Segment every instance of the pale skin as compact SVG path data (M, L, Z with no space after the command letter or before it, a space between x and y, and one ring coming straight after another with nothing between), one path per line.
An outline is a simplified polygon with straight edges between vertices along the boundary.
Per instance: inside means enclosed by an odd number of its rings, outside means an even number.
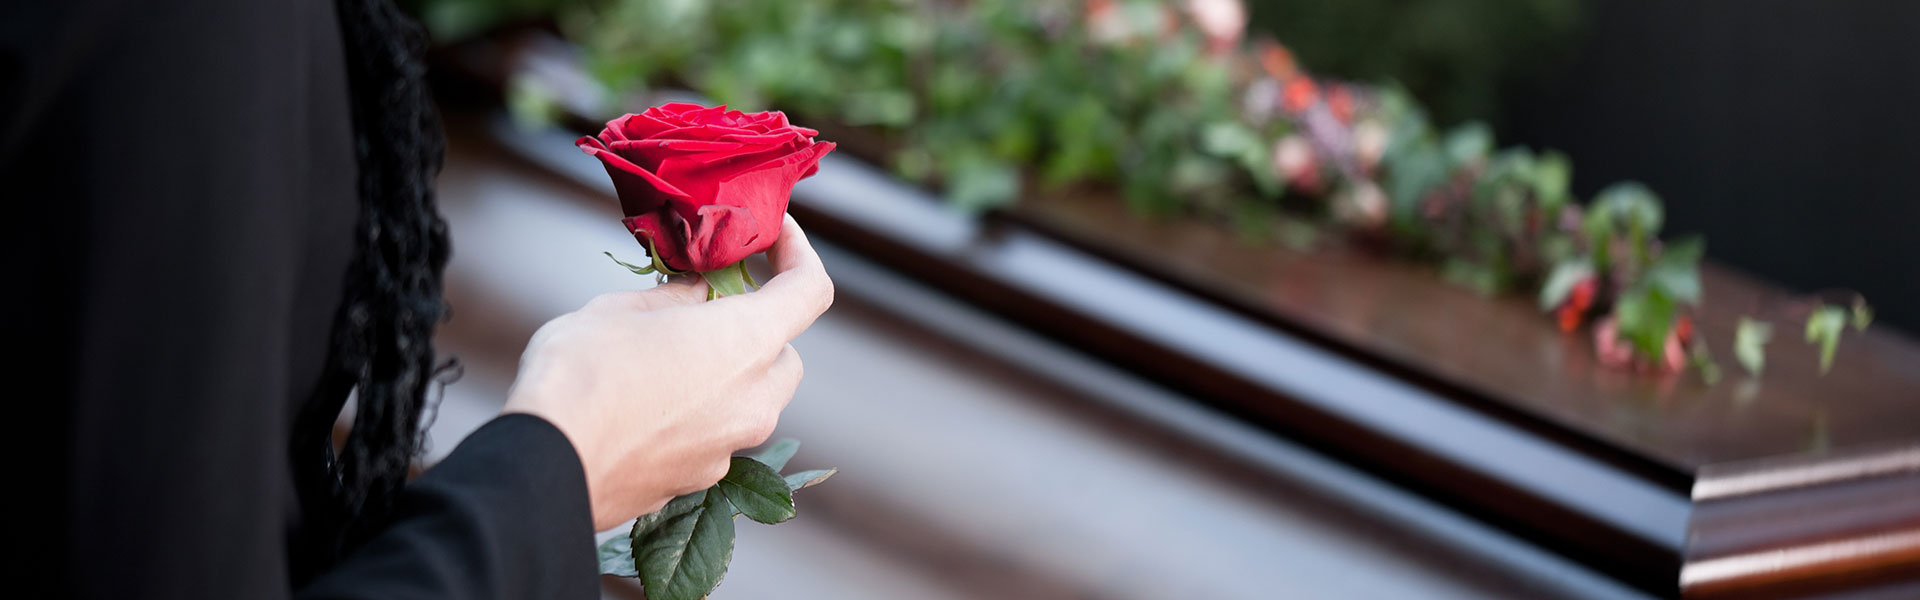
M833 284L799 225L787 216L777 242L767 252L775 273L758 292L706 301L706 284L696 278L676 279L650 289L609 293L595 298L580 309L547 322L530 339L503 413L528 413L553 423L573 443L585 470L596 530L605 530L661 508L674 497L707 488L724 476L733 453L766 442L802 377L801 360L790 343L833 303Z

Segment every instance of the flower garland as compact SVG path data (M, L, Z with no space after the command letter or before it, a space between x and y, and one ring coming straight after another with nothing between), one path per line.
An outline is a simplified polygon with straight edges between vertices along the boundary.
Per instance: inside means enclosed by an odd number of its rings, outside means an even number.
M1692 323L1703 302L1699 271L1704 241L1661 239L1664 212L1657 194L1635 182L1614 183L1584 203L1569 191L1572 166L1563 154L1520 147L1496 149L1490 129L1475 122L1440 131L1411 97L1396 85L1364 85L1315 76L1275 39L1243 40L1246 12L1239 0L974 0L962 3L894 0L737 0L721 6L695 1L615 0L561 14L562 29L582 47L595 77L623 95L650 84L685 86L733 106L770 106L873 133L885 141L889 163L899 175L942 188L949 202L974 209L1013 203L1020 195L1074 187L1111 187L1137 212L1211 217L1294 246L1312 246L1333 235L1437 265L1443 278L1486 292L1530 292L1569 336L1588 328L1601 364L1650 373L1675 373L1692 364L1711 383L1720 370ZM1865 329L1872 312L1858 295L1812 298L1793 309L1827 370L1844 329ZM1763 370L1772 324L1745 317L1732 343L1737 361L1755 377Z

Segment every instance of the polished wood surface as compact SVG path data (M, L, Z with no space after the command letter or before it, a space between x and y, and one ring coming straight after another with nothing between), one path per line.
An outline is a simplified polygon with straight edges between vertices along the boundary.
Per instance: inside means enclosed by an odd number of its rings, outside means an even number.
M1499 404L1488 409L1519 414L1642 458L1691 485L1694 473L1709 464L1821 452L1831 449L1920 442L1920 343L1884 326L1845 335L1831 372L1821 376L1814 347L1797 339L1802 322L1776 322L1764 375L1751 379L1732 361L1732 334L1740 314L1768 315L1790 299L1786 293L1711 263L1702 267L1706 304L1696 322L1728 376L1711 387L1692 372L1662 376L1621 372L1595 364L1589 334L1563 335L1527 296L1488 297L1442 280L1434 271L1339 245L1302 253L1275 243L1251 245L1212 224L1190 219L1150 219L1128 213L1114 198L1069 194L1033 196L1014 211L1014 219L1047 229L1156 276L1185 283L1285 327L1300 330L1472 400Z

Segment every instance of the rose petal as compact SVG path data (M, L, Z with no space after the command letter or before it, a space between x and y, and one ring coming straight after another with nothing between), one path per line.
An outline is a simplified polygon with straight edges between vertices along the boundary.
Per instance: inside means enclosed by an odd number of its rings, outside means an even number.
M695 140L672 140L650 139L620 141L610 144L609 148L621 156L646 169L657 171L664 160L694 156L719 155L734 155L752 151L753 147L738 142Z
M609 150L598 147L599 140L588 142L583 138L575 143L583 151L601 160L614 183L625 215L630 216L657 211L663 204L669 204L674 198L691 199L689 194L649 171Z
M786 211L794 185L800 180L816 171L818 160L835 146L830 143L820 143L780 158L765 162L724 181L717 187L716 201L723 204L743 207L750 212L761 229L756 231L757 239L750 241L746 254L764 251L777 239L782 220L781 215Z
M755 151L732 154L706 154L670 157L660 163L657 173L663 179L677 183L693 199L692 206L675 207L687 218L692 218L692 211L701 206L712 204L743 205L718 192L720 183L755 169L774 169L780 160L807 150L787 145L755 146Z
M702 272L712 271L727 267L757 252L763 251L771 245L771 239L756 248L756 243L763 237L754 212L742 207L716 204L700 207L695 218L687 225L687 255L693 269ZM780 222L776 220L774 232L776 236Z
M687 249L687 222L671 211L659 211L623 219L623 223L641 244L648 249L651 255L659 256L663 264L676 271L693 271L693 262L689 259Z

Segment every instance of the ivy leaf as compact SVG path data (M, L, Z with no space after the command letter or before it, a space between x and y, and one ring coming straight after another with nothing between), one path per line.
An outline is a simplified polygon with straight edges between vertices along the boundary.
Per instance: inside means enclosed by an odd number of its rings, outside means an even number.
M636 562L632 550L632 538L628 536L614 536L598 546L598 554L600 561L600 574L624 577L638 577Z
M1551 311L1563 304L1576 284L1594 273L1590 259L1582 256L1559 263L1553 270L1540 290L1539 305L1542 311Z
M794 517L796 512L792 496L792 490L781 476L767 465L748 457L733 457L727 474L714 488L720 490L740 513L758 522L772 524L782 522Z
M784 479L790 489L796 491L822 483L832 476L837 473L837 469L820 469L798 472L786 475Z
M729 565L734 543L733 508L723 493L713 487L669 502L669 508L683 500L698 498L698 503L690 509L657 520L642 532L641 524L637 521L633 539L633 549L639 574L650 600L699 600L716 588Z
M1847 322L1847 310L1841 307L1830 305L1823 305L1813 311L1806 324L1805 337L1807 342L1819 344L1820 350L1820 368L1822 374L1829 372L1840 335Z
M782 470L792 457L796 454L801 442L797 440L789 438L775 441L760 453L752 458L776 471Z
M1739 321L1736 329L1734 341L1734 351L1736 359L1752 376L1757 377L1761 374L1764 367L1765 357L1764 347L1768 342L1772 334L1772 325L1766 322L1754 320L1743 316Z

